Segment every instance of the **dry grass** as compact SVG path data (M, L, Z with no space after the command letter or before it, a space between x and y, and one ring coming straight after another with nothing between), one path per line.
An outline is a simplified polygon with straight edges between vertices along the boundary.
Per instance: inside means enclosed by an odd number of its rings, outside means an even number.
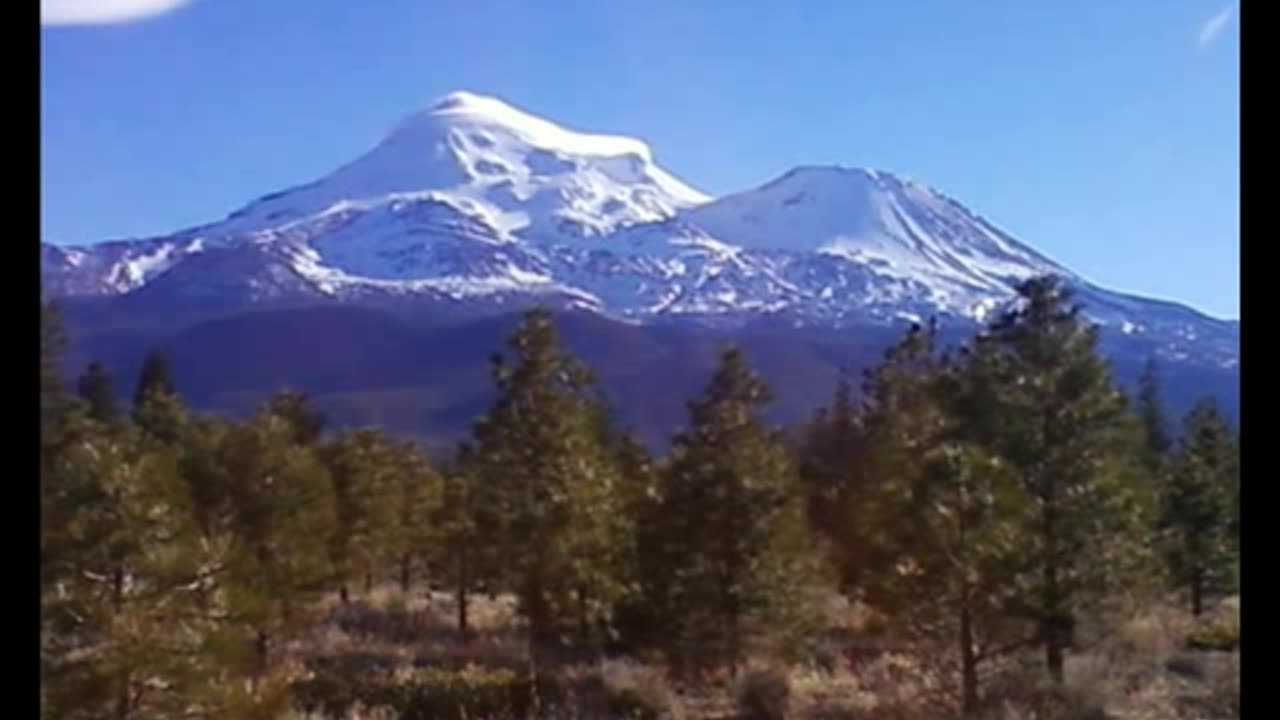
M995 696L982 720L1204 720L1239 717L1239 653L1190 651L1185 640L1197 625L1182 608L1166 605L1096 623L1086 650L1068 656L1065 691L1045 691L1037 654L1017 659L983 688ZM380 586L367 595L355 594L351 606L344 609L336 598L326 599L324 610L331 620L290 649L298 665L328 658L393 672L418 666L463 667L470 664L517 669L527 665L527 648L511 597L476 596L469 612L475 635L464 642L456 631L454 598L446 593L418 591L403 596L396 586ZM788 670L792 720L895 720L955 717L956 667L947 663L947 652L897 651L868 655L852 668L840 650L878 635L876 618L863 609L833 600L826 660L798 665ZM604 693L640 695L646 704L670 708L662 716L687 720L734 720L735 684L727 678L695 688L672 685L661 668L629 660L605 660L560 667L560 674L586 686L591 678ZM1218 603L1200 623L1238 623L1239 601ZM576 719L604 716L584 710Z

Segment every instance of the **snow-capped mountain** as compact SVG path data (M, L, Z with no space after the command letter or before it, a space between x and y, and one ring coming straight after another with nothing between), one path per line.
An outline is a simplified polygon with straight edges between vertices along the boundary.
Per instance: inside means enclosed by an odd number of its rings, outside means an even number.
M1182 306L1128 297L1100 289L933 189L887 172L831 167L801 167L759 187L713 200L656 165L651 149L640 140L569 130L489 97L457 92L404 121L371 151L320 180L262 197L221 221L162 237L78 247L42 246L42 274L47 294L150 299L169 305L208 300L234 306L269 300L443 298L465 303L553 301L636 322L674 320L734 325L766 318L809 327L845 327L937 315L962 323L980 322L1011 297L1014 283L1035 274L1056 273L1077 289L1088 313L1119 342L1139 341L1170 358L1230 368L1238 362L1238 323L1214 320Z

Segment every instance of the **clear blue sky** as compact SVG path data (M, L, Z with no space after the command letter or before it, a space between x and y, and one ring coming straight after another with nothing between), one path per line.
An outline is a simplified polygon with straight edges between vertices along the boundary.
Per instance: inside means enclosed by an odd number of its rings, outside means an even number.
M937 187L1030 244L1104 286L1182 301L1217 316L1238 317L1239 223L1239 11L1216 0L1075 0L1066 2L920 0L807 2L634 0L565 3L522 0L196 0L164 14L128 23L45 26L42 30L42 216L45 241L76 243L161 233L220 218L256 196L323 175L374 144L397 120L452 89L494 94L571 127L639 136L650 142L660 163L702 190L718 194L761 184L797 164L839 164L897 171ZM179 4L179 0L112 0L116 3ZM105 0L60 0L87 7Z

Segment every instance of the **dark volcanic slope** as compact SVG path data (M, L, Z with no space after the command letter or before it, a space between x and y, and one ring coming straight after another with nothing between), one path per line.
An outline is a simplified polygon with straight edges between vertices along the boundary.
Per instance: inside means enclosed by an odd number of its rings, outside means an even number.
M520 317L511 313L440 324L430 316L413 317L365 307L338 305L250 312L201 321L179 331L162 325L103 326L103 316L81 308L71 312L72 369L78 370L90 359L101 359L116 373L122 394L128 394L144 353L156 346L168 353L179 390L199 409L239 415L253 408L275 389L287 386L305 391L341 426L374 424L436 444L450 442L462 436L493 399L487 360L501 350ZM742 344L750 360L776 390L772 420L793 423L827 400L842 364L859 370L875 362L896 331L822 333L770 328L717 331L678 326L630 325L583 312L558 315L563 343L596 371L623 423L636 428L650 442L659 446L684 422L686 401L704 387L720 349L730 342ZM1181 413L1201 394L1217 394L1233 413L1238 390L1233 372L1195 367L1178 369L1166 381L1171 409ZM1131 381L1141 369L1137 362L1116 368L1122 380Z

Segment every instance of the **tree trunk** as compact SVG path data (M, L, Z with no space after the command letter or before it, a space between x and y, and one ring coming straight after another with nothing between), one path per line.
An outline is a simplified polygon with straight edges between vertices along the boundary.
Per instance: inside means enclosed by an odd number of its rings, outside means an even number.
M115 720L128 720L131 714L132 706L132 702L130 690L131 680L127 673L122 679L120 688L116 703Z
M962 716L966 718L974 717L979 703L978 690L977 657L974 649L973 634L969 607L961 607L960 622L960 634L962 673Z
M587 599L587 593L583 588L579 587L576 592L579 641L583 648L587 646L590 634L589 629L589 621L587 609L588 604Z
M1064 639L1061 631L1064 602L1058 580L1058 541L1055 485L1050 481L1044 492L1043 528L1046 550L1044 560L1040 626L1041 638L1045 645L1046 667L1051 681L1060 687L1064 682Z
M403 594L408 594L411 582L411 554L406 552L402 554L400 561L400 585Z
M1064 685L1064 677L1065 651L1068 645L1071 619L1064 613L1059 611L1047 613L1041 624L1041 630L1046 652L1046 665L1050 679L1056 685Z
M1054 684L1059 685L1064 684L1064 656L1063 649L1057 641L1051 638L1046 644L1046 663L1049 675Z
M345 606L349 606L350 602L350 594L349 589L346 583L343 583L339 589L339 595L341 603Z
M112 601L114 610L118 613L122 610L124 598L124 570L122 566L117 566L113 569L112 576Z
M264 630L259 630L256 636L255 645L258 667L258 673L259 677L265 677L269 667L269 634Z
M458 553L456 588L457 622L460 637L465 640L469 634L468 611L469 597L468 599L469 569L466 559L466 552Z
M553 619L542 579L536 572L532 572L524 584L524 603L529 625L530 656L539 657L540 652L553 646L555 641Z
M1191 608L1193 616L1198 618L1201 614L1203 610L1203 582L1202 573L1197 570L1192 574L1190 587L1191 595Z
M738 677L741 661L740 626L738 605L736 596L730 594L726 615L724 630L727 641L727 651L732 678Z
M373 574L371 569L366 569L364 581L364 591L366 595L371 593L373 586Z

